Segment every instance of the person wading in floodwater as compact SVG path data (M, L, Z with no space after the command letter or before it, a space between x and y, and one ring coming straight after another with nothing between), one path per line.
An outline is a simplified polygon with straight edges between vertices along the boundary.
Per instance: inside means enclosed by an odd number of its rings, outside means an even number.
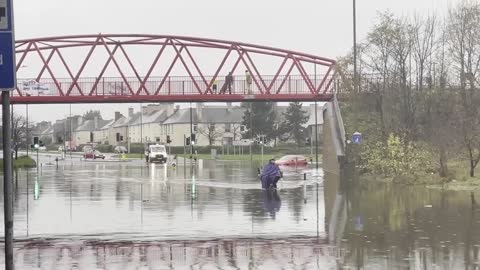
M261 177L260 175L262 185L262 189L274 188L275 190L277 187L277 183L283 176L283 175L279 167L275 164L275 160L271 159L264 167L261 172Z

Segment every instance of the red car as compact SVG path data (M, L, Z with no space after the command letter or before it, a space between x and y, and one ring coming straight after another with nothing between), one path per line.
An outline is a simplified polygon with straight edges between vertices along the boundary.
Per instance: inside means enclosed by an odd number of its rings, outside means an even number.
M278 165L283 166L304 166L308 165L308 162L306 157L299 155L287 155L274 162Z
M84 153L84 158L87 159L105 159L105 155L102 154L102 153L97 150L93 151L88 151Z

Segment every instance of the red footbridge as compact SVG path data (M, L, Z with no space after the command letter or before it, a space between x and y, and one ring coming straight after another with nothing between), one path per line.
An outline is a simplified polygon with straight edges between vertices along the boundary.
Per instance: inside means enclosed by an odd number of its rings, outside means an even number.
M336 89L335 76L336 61L314 55L281 49L238 42L181 36L131 34L127 35L111 34L99 34L28 39L16 41L17 87L12 93L11 103L18 104L61 103L123 103L146 102L230 102L253 101L330 101Z

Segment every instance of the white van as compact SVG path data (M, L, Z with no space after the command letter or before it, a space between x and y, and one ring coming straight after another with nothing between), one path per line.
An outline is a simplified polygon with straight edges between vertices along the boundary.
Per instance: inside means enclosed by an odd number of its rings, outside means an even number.
M146 161L151 163L154 162L166 163L168 158L167 151L165 145L153 144L155 145L149 145L147 150L145 151L145 155Z

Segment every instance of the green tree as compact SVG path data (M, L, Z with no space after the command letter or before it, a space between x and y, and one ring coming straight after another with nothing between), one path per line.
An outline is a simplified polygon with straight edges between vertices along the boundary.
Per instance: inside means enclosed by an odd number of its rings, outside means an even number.
M304 142L305 138L305 129L303 126L308 120L307 112L302 110L302 103L298 102L292 102L287 109L283 114L283 116L285 119L284 123L281 126L281 130L283 134L287 134L288 140L293 138L298 145Z
M274 109L274 104L271 102L255 102L248 106L244 114L242 124L246 127L246 131L243 137L249 139L256 137L259 135L266 135L267 142L277 137L277 132L275 126L275 119L276 117Z
M94 120L95 117L97 117L100 121L102 118L101 114L99 110L90 110L85 113L84 114L83 116L84 120Z

